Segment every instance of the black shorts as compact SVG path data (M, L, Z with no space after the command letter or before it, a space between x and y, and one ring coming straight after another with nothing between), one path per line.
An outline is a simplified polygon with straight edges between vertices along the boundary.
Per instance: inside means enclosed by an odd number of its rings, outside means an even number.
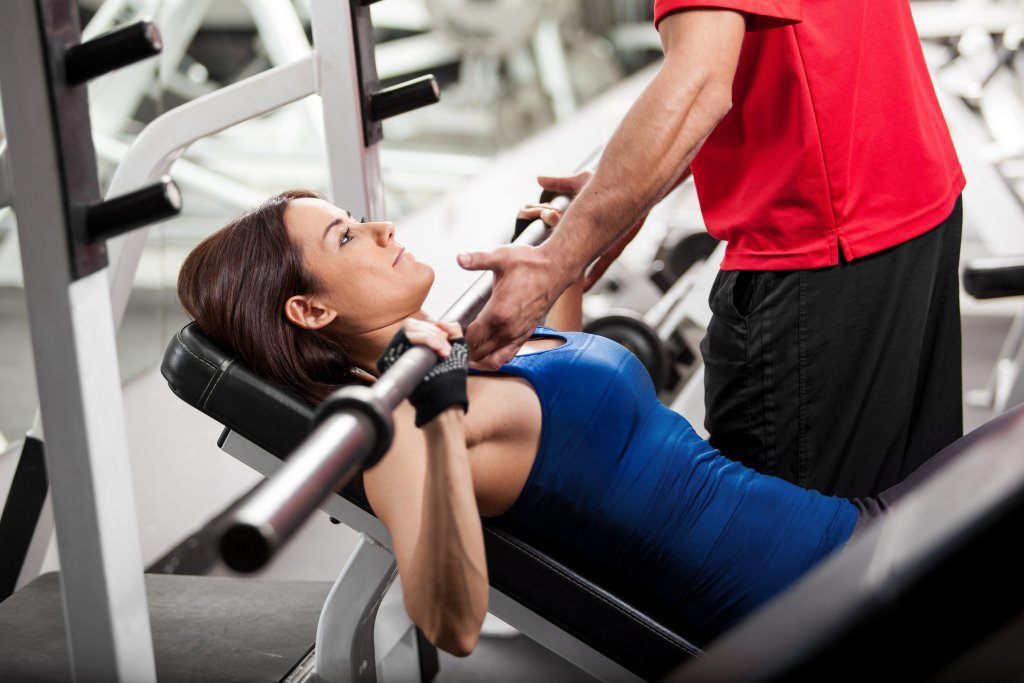
M756 469L823 492L848 497L872 496L903 480L929 458L962 435L962 391L958 269L963 211L959 199L951 215L935 229L889 250L826 269L795 271L721 271L709 297L713 316L701 348L705 366L706 425L712 445L727 456Z

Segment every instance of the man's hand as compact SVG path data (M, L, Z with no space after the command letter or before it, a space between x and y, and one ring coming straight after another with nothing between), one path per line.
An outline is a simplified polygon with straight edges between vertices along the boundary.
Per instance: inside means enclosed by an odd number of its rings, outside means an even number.
M513 358L517 350L530 336L559 296L579 275L570 271L567 263L552 258L540 248L525 246L507 245L490 252L480 252L458 255L459 265L468 270L492 270L495 278L491 299L465 333L470 350L472 368L484 370L496 370Z
M542 321L556 300L578 275L568 272L565 263L550 260L543 250L525 246L509 245L492 251L458 255L458 263L467 270L490 270L494 272L495 280L491 298L475 321L465 332L471 355L471 368L485 370L496 370L509 361ZM538 182L544 190L574 197L592 177L591 172L585 171L572 176L538 176ZM549 218L541 216L542 205L533 205L520 212L520 218L542 218L553 228L560 217L557 212Z

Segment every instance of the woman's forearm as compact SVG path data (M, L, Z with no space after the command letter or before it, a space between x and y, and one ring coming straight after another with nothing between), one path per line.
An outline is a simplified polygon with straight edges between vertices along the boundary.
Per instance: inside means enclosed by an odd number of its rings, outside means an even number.
M453 409L442 413L422 428L428 444L420 529L410 565L403 577L403 586L407 611L431 642L452 654L465 655L473 650L487 609L488 582L481 521L475 498L461 410Z
M545 320L545 325L560 331L582 331L582 301L584 286L584 279L580 277L562 293L550 310Z

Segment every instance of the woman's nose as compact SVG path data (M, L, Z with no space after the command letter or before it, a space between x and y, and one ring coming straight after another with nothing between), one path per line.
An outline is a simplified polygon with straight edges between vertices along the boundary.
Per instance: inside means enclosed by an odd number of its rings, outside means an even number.
M394 224L389 222L375 222L374 227L375 233L379 244L382 246L388 246L394 235Z

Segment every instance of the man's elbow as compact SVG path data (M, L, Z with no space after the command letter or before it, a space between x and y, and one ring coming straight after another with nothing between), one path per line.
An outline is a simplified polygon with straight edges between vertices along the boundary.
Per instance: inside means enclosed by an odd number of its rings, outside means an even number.
M706 111L712 127L716 126L731 110L733 105L732 96L732 83L719 78L709 77L702 88L700 96L702 103L702 108Z
M712 128L726 116L733 107L731 73L711 65L678 64L678 60L667 60L663 68L669 76L670 89L667 91L677 100L671 108L691 121L695 121L695 117L701 120L698 124L703 123Z

